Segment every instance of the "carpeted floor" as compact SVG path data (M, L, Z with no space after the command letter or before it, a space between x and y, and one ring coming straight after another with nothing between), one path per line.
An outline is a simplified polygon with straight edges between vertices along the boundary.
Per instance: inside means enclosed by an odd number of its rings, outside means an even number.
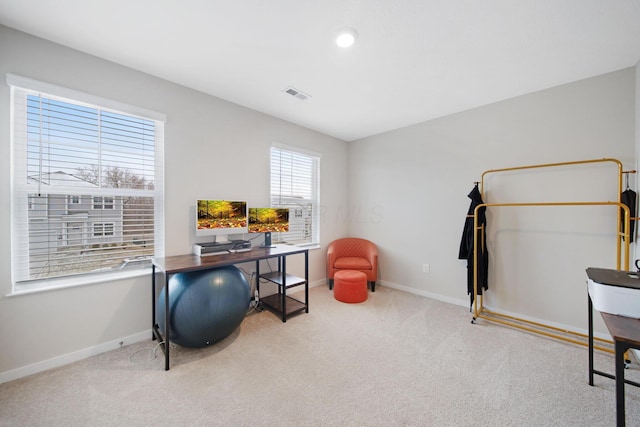
M588 385L587 349L483 321L472 326L468 309L379 286L364 304L347 304L336 301L325 286L310 289L310 313L297 315L283 324L272 312L251 312L236 331L221 342L203 349L176 348L172 351L171 370L165 373L160 349L155 360L138 364L153 355L151 340L16 381L0 385L0 426L242 426L246 425L305 426L615 426L615 381L596 376L594 388ZM627 426L640 426L640 389L626 386ZM613 373L613 355L596 352L596 368ZM634 363L626 376L639 382L640 370Z

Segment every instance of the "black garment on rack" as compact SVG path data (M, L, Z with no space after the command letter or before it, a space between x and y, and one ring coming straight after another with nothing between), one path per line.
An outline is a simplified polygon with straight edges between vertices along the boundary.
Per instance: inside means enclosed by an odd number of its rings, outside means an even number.
M468 195L471 200L463 231L458 258L467 260L467 289L470 296L470 306L472 306L474 301L474 292L473 288L474 278L474 261L473 257L474 241L474 220L473 215L477 206L484 203L477 184ZM489 256L486 244L486 207L482 207L478 209L478 226L484 226L482 229L477 231L477 243L478 247L477 262L477 291L478 295L482 295L482 289L488 289L488 274Z
M630 213L630 217L636 217L636 201L637 197L636 192L628 188L621 193L621 202L629 208ZM630 235L630 242L634 242L634 237L635 221L631 219L630 223L630 227L629 231ZM624 211L625 210L621 209L621 216L622 222L621 227L621 231L624 231Z

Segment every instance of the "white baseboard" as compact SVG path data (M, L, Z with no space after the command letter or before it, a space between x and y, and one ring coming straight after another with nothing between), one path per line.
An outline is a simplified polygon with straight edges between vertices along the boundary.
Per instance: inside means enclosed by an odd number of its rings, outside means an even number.
M0 384L4 383L58 367L109 351L117 349L124 345L128 345L146 340L151 338L151 330L147 330L119 339L114 340L91 347L32 364L12 370L0 373ZM468 299L460 299L447 297L442 295L409 287L391 282L385 281L379 281L380 285L451 304L469 308L469 303ZM550 324L546 321L541 319L532 318L487 307L487 309L501 314L520 317L524 319L536 322ZM310 288L327 285L326 279L322 279L309 284ZM586 333L586 331L579 330L565 325L551 324L553 326L582 333ZM304 286L292 288L288 293L296 293L304 291ZM595 336L605 339L610 339L610 337L596 333ZM635 352L636 356L640 361L640 354Z
M124 345L128 345L150 339L152 335L151 329L118 339L103 343L97 345L29 365L8 371L0 373L0 384L15 380L21 378L51 369L59 367L93 356L109 351L117 349Z
M527 321L541 324L551 326L558 329L584 335L588 335L588 329L571 326L546 320L515 313L508 311L485 306L487 310L505 316L519 318ZM597 338L610 341L612 340L611 336L606 333L601 333L597 331L594 331L594 337ZM587 323L587 319L585 319L585 323Z
M380 284L384 286L402 291L413 294L426 297L451 304L465 307L469 307L469 299L459 299L447 297L442 295L409 287L402 285L386 281L380 281Z
M152 335L151 329L122 338L99 344L95 346L87 348L63 355L22 367L0 373L0 384L22 378L51 369L56 368L106 352L120 348L123 345L128 345L150 339ZM309 288L321 286L327 283L325 279L310 283ZM304 292L304 286L300 286L288 291L288 293Z
M447 297L437 294L397 284L391 282L381 281L380 283L388 287L403 291L409 293L426 297L447 303L462 306L468 308L469 306L469 300L465 299L458 299ZM549 325L560 329L586 335L589 330L552 322L547 320L526 316L516 313L490 307L485 305L486 309L498 314L519 318L532 322ZM594 337L606 340L611 340L611 337L605 333L600 333L594 330ZM640 352L636 352L636 356L640 359Z

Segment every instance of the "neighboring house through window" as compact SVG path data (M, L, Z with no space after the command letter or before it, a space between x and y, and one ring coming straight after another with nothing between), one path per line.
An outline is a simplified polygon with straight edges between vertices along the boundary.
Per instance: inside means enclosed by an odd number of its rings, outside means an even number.
M56 286L74 282L69 278L90 272L107 272L127 259L149 258L163 255L162 231L163 227L163 137L164 115L14 75L7 75L7 81L11 88L13 120L12 124L13 172L12 272L14 292Z

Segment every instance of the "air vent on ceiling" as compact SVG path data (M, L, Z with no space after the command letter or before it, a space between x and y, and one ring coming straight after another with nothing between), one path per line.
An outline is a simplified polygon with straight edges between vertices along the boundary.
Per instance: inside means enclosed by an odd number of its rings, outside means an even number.
M311 97L311 96L297 89L290 86L286 88L282 91L298 99L303 101L306 100Z

